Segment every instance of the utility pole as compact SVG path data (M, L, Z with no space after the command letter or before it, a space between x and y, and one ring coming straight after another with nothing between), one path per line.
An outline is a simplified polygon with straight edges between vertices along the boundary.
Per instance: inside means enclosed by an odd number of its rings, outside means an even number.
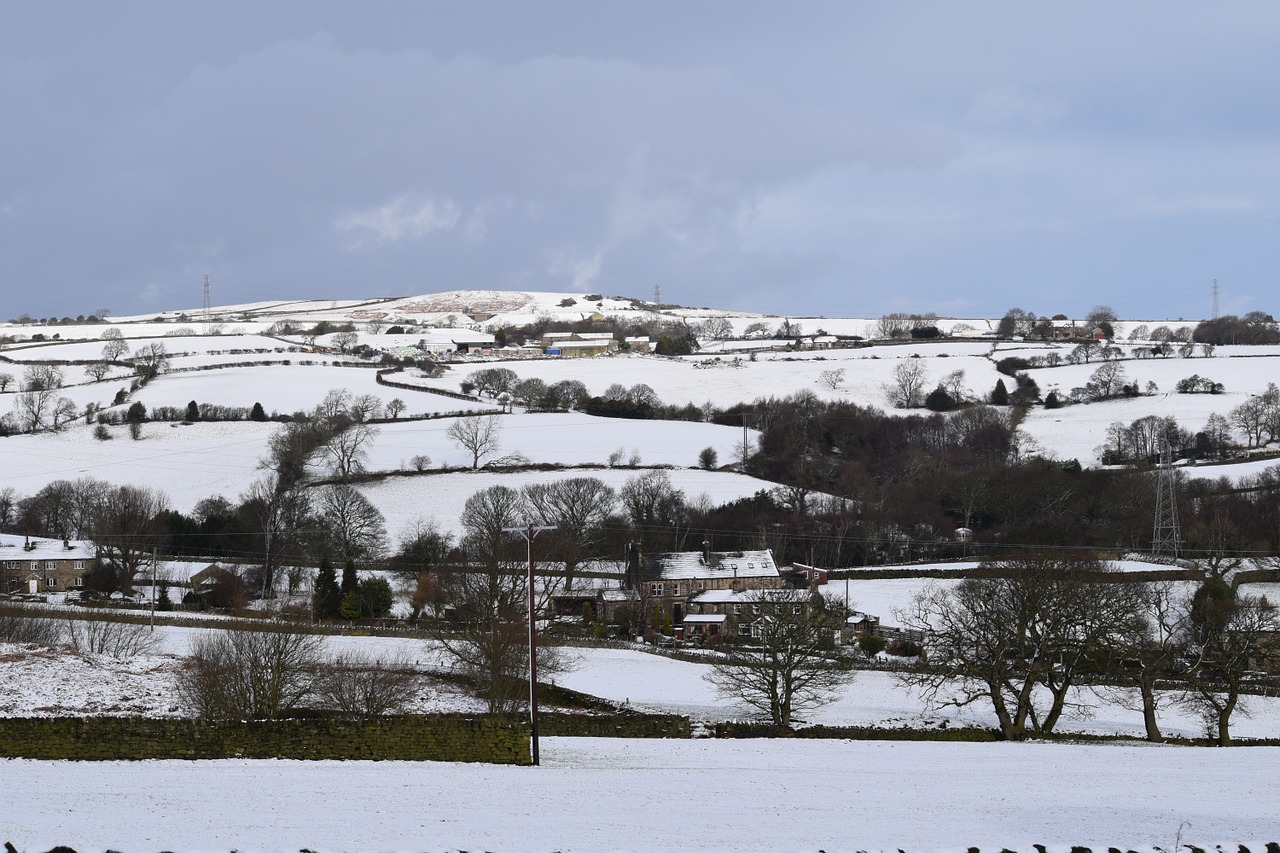
M502 528L504 532L518 532L526 538L528 553L528 572L527 576L528 604L529 707L531 730L531 757L533 766L540 766L539 749L537 682L537 659L536 614L534 576L534 561L532 549L533 540L539 532L556 529L555 526L536 526L530 521L523 527Z
M157 573L157 555L156 550L153 546L151 565L151 586L150 631L154 633L155 623L156 585Z
M203 323L204 327L203 331L207 334L211 311L210 298L210 285L209 276L205 274L203 284Z

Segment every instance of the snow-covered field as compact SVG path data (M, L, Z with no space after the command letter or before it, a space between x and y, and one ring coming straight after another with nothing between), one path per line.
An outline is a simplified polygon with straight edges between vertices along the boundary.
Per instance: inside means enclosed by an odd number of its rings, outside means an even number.
M606 465L614 451L622 450L622 463L628 464L634 455L643 465L695 466L702 449L712 447L723 465L729 463L741 449L743 430L713 424L677 421L645 421L594 417L579 413L557 414L509 414L498 421L500 430L498 456L518 452L534 464ZM366 464L370 471L412 470L411 458L417 454L430 455L434 466L464 467L472 465L471 456L446 436L452 421L443 419L380 425ZM446 404L463 402L444 397L423 394ZM750 430L748 436L753 443L758 440L758 431Z
M74 762L0 760L6 791L0 811L5 837L26 853L64 844L78 850L287 851L306 850L461 851L738 851L962 851L969 847L1030 851L1035 843L1063 853L1071 846L1172 851L1176 843L1260 850L1280 836L1280 775L1274 772L1280 748L1218 750L1112 745L916 743L828 741L704 741L547 738L542 741L542 766L520 768L470 764L379 762L212 761Z

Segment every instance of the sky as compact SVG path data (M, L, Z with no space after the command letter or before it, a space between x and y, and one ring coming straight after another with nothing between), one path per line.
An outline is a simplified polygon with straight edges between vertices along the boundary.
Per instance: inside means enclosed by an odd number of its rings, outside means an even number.
M1274 312L1280 239L1280 5L1268 0L1217 5L1185 2L781 2L657 0L501 2L40 2L0 3L0 319L199 308L206 274L214 305L273 299L356 299L466 289L565 291L630 296L686 305L776 313L871 317L894 311L997 317L1010 307L1076 316L1105 303L1126 319L1209 317L1212 282L1219 281L1221 313Z

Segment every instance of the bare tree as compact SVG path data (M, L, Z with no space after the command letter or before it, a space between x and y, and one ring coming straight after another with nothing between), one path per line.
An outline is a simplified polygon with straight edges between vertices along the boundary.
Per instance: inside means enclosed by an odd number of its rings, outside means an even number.
M960 707L989 700L1006 740L1022 739L1028 731L1050 733L1065 710L1087 711L1082 702L1068 702L1069 694L1081 672L1089 667L1093 651L1103 647L1133 612L1130 585L1105 582L1106 570L1098 561L1035 555L982 563L984 573L998 576L967 578L952 588L930 585L916 597L909 611L901 615L907 626L922 633L929 663L900 676L904 682L920 691L927 701L938 706ZM1045 688L1050 702L1046 708L1036 695L1039 687Z
M360 492L345 483L323 488L316 502L322 546L339 562L359 562L379 558L384 551L386 535L384 516Z
M102 357L104 361L109 362L115 361L121 358L128 350L127 342L120 337L104 338L105 342L102 349Z
M348 652L337 655L327 666L321 679L319 693L325 704L349 717L360 719L370 719L401 711L414 696L418 686L418 675L409 659L401 657L388 660L374 659L361 654Z
M1111 644L1098 648L1096 652L1103 664L1102 671L1119 682L1120 688L1097 687L1119 703L1132 704L1132 689L1137 688L1137 708L1142 711L1147 739L1152 742L1163 742L1157 714L1161 697L1158 685L1177 676L1180 670L1182 652L1189 630L1189 601L1174 582L1161 581L1139 585L1132 616L1119 622Z
M163 342L154 341L134 351L130 359L139 375L150 378L157 376L168 368L170 360Z
M157 546L160 529L157 516L168 508L168 501L163 493L149 488L125 485L108 490L95 515L93 538L100 550L100 559L114 571L115 582L125 594L132 594L135 578L149 559L153 548Z
M536 522L555 527L554 531L548 534L548 552L550 557L565 562L565 585L571 585L574 573L578 565L592 556L597 556L604 543L605 523L618 503L615 491L597 478L581 477L546 483L531 483L523 487L523 496Z
M7 392L9 388L14 382L14 378L12 374L8 373L0 373L0 393Z
M338 348L341 353L346 354L357 345L359 339L357 333L350 331L345 331L334 334L331 339L331 343Z
M58 430L72 421L79 415L74 401L66 397L58 397L54 403L51 415L51 422L53 430Z
M194 637L188 662L177 674L176 689L184 704L203 719L276 719L286 715L314 692L324 644L323 636L270 630L252 631L206 631Z
M790 728L794 713L827 704L836 698L840 689L853 679L853 669L834 655L833 629L836 620L828 617L820 599L813 600L805 589L758 590L748 602L762 614L751 623L751 640L728 646L724 657L714 662L712 671L706 676L720 694L768 715L773 725L782 728Z
M368 458L368 449L379 432L377 428L361 423L356 423L333 436L321 449L321 455L328 463L331 474L344 483L365 471L365 463Z
M1190 646L1191 657L1188 672L1189 702L1200 711L1205 723L1206 733L1219 746L1231 745L1230 720L1240 706L1242 695L1251 673L1256 670L1267 670L1280 660L1280 652L1274 641L1280 625L1276 607L1254 597L1240 597L1229 603L1229 613L1220 621L1202 620L1200 641Z
M61 369L55 365L39 364L29 365L24 371L22 385L24 390L31 391L43 390L48 391L59 389L63 386L64 378Z
M666 471L654 469L626 480L620 492L620 499L634 526L643 530L669 529L685 518L685 494L674 487Z
M106 361L96 361L85 367L85 374L95 381L101 381L110 370L112 366Z
M20 392L14 398L14 412L20 429L27 432L38 432L50 426L57 401L61 398L55 389L34 389Z
M836 391L843 385L846 372L844 368L821 371L818 378L819 384L827 388L832 391Z
M733 328L731 323L727 318L719 317L714 318L710 318L700 324L698 331L703 337L715 340L727 340L733 336Z
M276 574L284 560L292 556L300 556L300 546L311 525L311 499L307 490L272 473L253 483L241 497L241 512L252 520L257 535L261 537L260 551L263 574L263 593L267 598L274 595Z
M917 408L923 405L924 393L926 382L926 370L922 359L911 358L900 361L893 370L892 381L884 387L892 404L898 408Z
M521 524L527 511L520 493L504 486L495 486L472 495L465 503L461 518L465 532L462 542L466 565L445 575L442 596L452 614L451 625L438 637L452 657L456 666L466 674L491 713L509 712L518 707L525 693L528 662L528 594L524 540L503 530ZM538 667L548 673L563 668L564 660L557 649L539 643ZM543 587L543 600L549 587Z
M501 424L498 415L474 415L459 418L453 421L445 434L462 449L471 454L473 469L478 469L481 459L497 452L500 446L500 436Z
M394 421L405 411L407 407L403 399L397 397L392 399L387 403L386 410L387 415Z
M379 417L382 409L381 399L375 394L363 394L354 398L350 407L350 414L353 420L358 423Z

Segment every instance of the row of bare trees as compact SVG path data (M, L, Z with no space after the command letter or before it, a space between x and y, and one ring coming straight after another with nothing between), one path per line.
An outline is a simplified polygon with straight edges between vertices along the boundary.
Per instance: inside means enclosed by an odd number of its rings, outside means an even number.
M1222 746L1230 743L1230 722L1255 673L1280 661L1277 610L1267 602L1238 594L1218 576L1212 576L1191 593L1177 583L1132 583L1098 560L1050 555L1033 555L982 563L983 576L966 579L952 587L931 585L901 615L907 626L924 636L925 663L901 676L935 708L989 704L1006 739L1017 740L1032 734L1051 734L1065 714L1088 715L1095 693L1122 700L1131 696L1142 712L1148 740L1163 741L1157 714L1162 701L1193 709L1204 721L1206 735Z

